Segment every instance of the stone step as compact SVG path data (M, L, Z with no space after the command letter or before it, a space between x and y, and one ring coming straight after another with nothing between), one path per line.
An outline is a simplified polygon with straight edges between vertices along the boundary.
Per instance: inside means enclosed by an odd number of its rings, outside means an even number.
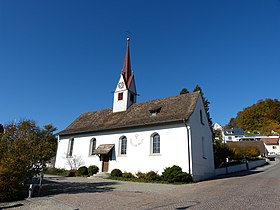
M101 172L96 174L95 173L94 177L107 178L110 176L110 173L105 172Z

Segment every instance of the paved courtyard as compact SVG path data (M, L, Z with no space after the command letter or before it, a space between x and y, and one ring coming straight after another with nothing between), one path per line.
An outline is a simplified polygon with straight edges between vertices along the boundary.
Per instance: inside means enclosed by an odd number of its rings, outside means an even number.
M280 163L278 158L269 165L245 172L229 175L215 179L192 184L182 185L174 185L115 181L106 179L96 178L80 178L50 177L46 178L42 197L38 197L21 201L10 203L0 203L0 209L38 209L42 210L47 209L79 209L83 210L92 209L255 209L279 209L280 203Z

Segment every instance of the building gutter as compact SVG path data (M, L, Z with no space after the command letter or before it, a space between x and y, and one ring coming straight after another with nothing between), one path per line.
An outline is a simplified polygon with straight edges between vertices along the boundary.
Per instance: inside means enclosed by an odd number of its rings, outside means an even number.
M188 158L189 174L193 175L192 174L191 167L191 147L190 149L191 141L191 129L189 125L188 126L188 121L189 120L185 119L183 121L187 131L187 136L188 152Z
M182 119L177 119L179 120L171 120L159 122L155 122L142 124L138 124L125 126L119 126L106 128L94 129L87 129L78 131L76 130L63 132L63 130L55 134L61 136L59 137L64 137L76 135L83 134L90 134L98 132L117 131L117 130L130 129L140 128L144 128L152 126L170 125L183 122L182 121Z

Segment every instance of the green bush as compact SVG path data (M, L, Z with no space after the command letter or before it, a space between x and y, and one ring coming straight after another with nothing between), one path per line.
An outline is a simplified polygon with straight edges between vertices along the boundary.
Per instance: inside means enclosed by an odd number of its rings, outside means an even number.
M135 178L135 177L132 173L128 172L124 172L122 175L122 177L127 178Z
M146 173L143 173L139 171L136 173L137 178L140 179L141 179L145 180L146 178Z
M161 176L156 173L157 172L151 171L147 173L146 174L146 180L151 181L160 181L161 180Z
M91 176L98 173L99 172L99 168L95 165L92 165L88 167L88 175Z
M112 170L111 175L113 177L122 177L122 173L123 174L121 170L117 169L113 169L115 170Z
M69 172L69 171L64 169L58 168L48 168L45 170L45 174L54 175L63 176L67 176Z
M174 165L174 166L166 168L165 167L163 174L162 172L162 176L163 180L169 182L169 183L180 182L188 183L192 181L192 179L191 175L187 173L182 171L181 167Z
M78 168L78 176L87 176L88 174L88 168L86 166L82 166Z

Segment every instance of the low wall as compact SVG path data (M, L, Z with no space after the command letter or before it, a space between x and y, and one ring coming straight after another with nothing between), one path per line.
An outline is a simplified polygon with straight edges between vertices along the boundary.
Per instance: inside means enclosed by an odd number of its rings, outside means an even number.
M232 166L220 168L215 169L215 176L225 174L232 173L240 171L249 170L257 167L262 166L266 164L266 160L259 160L255 161L248 161L248 163L244 163Z
M257 161L252 161L248 162L248 168L251 169L261 166L265 165L267 163L266 160L259 160Z

